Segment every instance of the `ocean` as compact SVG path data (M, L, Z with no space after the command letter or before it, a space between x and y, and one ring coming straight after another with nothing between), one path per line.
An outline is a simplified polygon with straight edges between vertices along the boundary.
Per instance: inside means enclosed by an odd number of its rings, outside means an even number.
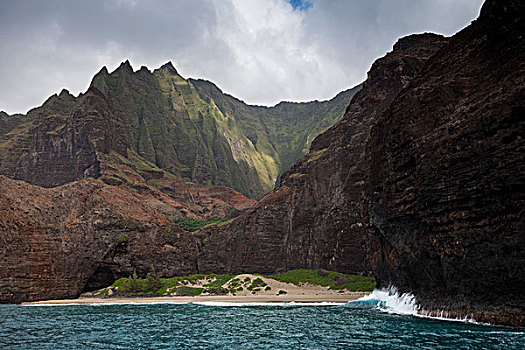
M287 303L265 304L236 304L219 302L176 304L161 303L153 304L102 304L47 306L0 305L0 349L7 349L525 349L525 330L483 325L467 321L449 321L415 316L406 310L406 300L394 302L374 299L374 294L364 300L346 303L319 303L303 304Z

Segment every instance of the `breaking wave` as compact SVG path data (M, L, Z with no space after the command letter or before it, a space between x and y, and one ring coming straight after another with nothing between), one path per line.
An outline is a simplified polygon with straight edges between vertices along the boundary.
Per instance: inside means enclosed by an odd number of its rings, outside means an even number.
M409 293L400 293L396 287L392 286L388 288L376 289L370 294L355 301L355 303L372 303L376 305L376 309L386 313L404 315L448 321L463 322L484 325L489 325L485 323L476 322L473 318L468 315L462 318L449 316L448 312L444 310L440 312L431 311L421 308L413 294Z

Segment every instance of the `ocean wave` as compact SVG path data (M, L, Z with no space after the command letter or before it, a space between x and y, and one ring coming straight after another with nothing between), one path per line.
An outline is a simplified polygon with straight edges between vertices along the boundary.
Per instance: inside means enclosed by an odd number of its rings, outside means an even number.
M478 322L468 315L463 318L451 317L448 316L448 312L444 310L438 313L437 316L435 312L431 312L420 307L414 295L410 293L399 293L398 289L394 286L389 287L389 288L377 289L370 294L349 303L367 303L374 304L376 309L382 312L393 314L414 316L415 317L426 318L438 320L468 323L482 325L490 325L490 324Z

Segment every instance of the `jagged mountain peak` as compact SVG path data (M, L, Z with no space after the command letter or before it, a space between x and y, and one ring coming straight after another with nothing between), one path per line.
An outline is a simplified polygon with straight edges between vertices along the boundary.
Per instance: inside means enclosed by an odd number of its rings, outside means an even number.
M154 70L152 74L158 77L172 77L181 82L183 81L188 83L190 79L185 78L180 75L171 61L169 61L164 64L158 68Z
M106 66L103 66L99 71L99 72L95 74L95 76L100 74L101 75L109 75L109 72Z
M122 61L120 64L114 71L110 72L106 66L103 66L95 75L93 79L94 81L98 78L104 78L110 76L117 75L121 73L147 73L152 74L157 71L165 71L171 74L175 75L180 76L176 69L171 61L164 64L158 68L152 71L151 69L144 65L141 66L139 70L135 71L129 60Z
M109 72L106 66L103 66L99 72L95 75L95 77L100 75L101 76L105 76L118 74L125 73L134 73L133 67L128 59L125 59L127 60L121 62L119 66L114 70L111 72Z
M167 70L173 73L178 75L178 73L172 62L173 61L168 61L159 68L161 70Z
M63 89L62 89L58 96L58 98L63 99L72 99L75 97L65 88Z
M127 59L110 74L105 66L95 75L87 92L75 98L65 90L50 97L45 104L32 112L38 119L38 126L30 130L45 139L45 145L31 143L31 147L46 147L35 153L8 140L4 149L0 148L0 173L45 186L54 186L93 174L90 167L98 162L102 165L102 177L112 184L133 183L129 174L114 174L118 156L108 156L113 151L126 158L132 153L148 164L147 180L152 173L159 174L163 171L182 180L203 184L230 186L253 198L259 198L273 188L279 175L307 150L313 138L341 118L354 92L344 92L344 98L338 98L326 103L294 104L284 108L274 108L251 106L223 92L210 81L185 79L180 76L171 61L152 71L143 66L135 72ZM67 174L57 175L56 162L48 162L44 154L63 157ZM73 145L84 149L74 151L69 144L57 150L54 145L60 143L67 144L71 138L66 132L73 131L79 138ZM31 166L40 162L41 173L34 176ZM24 158L24 170L18 166ZM23 133L30 140L29 131Z
M115 72L118 71L125 70L123 71L133 72L133 68L129 60L127 59L121 63Z
M66 88L63 88L60 93L59 95L66 96L70 95L69 89L68 91Z

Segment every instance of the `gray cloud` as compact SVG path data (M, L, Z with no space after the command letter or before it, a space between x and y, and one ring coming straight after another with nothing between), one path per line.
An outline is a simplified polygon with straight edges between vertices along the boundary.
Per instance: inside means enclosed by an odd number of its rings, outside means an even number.
M307 11L294 10L286 0L160 0L20 1L0 0L0 82L0 109L10 113L23 112L42 103L48 96L65 88L76 94L86 90L93 75L103 66L114 70L122 60L129 59L135 68L145 65L154 69L170 59L183 76L209 79L225 91L250 103L271 105L281 100L299 101L330 98L339 91L361 82L374 59L389 51L397 38L408 34L429 31L451 35L467 25L478 15L482 0L338 0L315 0Z

